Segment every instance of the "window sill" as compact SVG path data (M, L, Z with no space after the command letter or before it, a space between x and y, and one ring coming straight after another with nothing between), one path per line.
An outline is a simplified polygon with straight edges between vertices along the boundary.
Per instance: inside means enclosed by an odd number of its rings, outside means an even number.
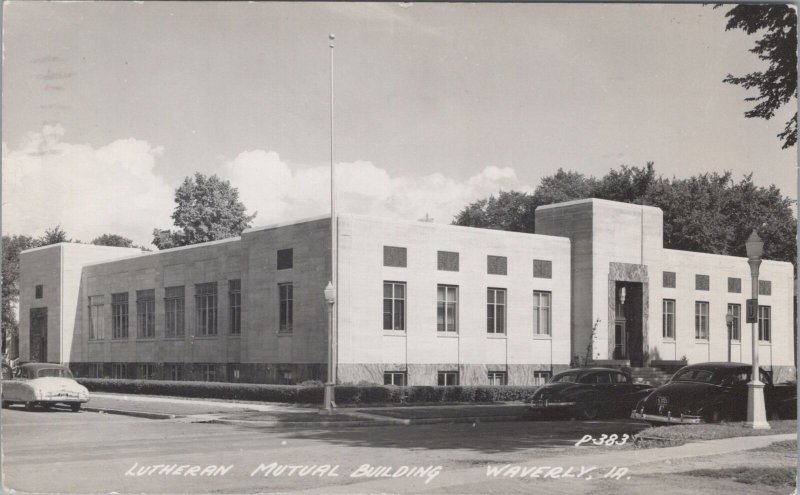
M185 336L168 336L163 338L166 341L183 341L185 340Z
M552 336L551 335L539 334L534 334L533 337L534 340L552 340Z
M231 338L241 338L241 333L231 334L229 332L228 337Z
M280 331L275 334L279 337L289 337L293 336L293 332L289 331Z
M731 339L730 342L731 344L740 345L741 345L741 341L738 339Z
M408 333L404 330L389 330L385 329L382 331L382 335L385 336L405 337Z
M697 344L709 344L709 340L707 339L697 339L696 337L695 342Z
M135 340L138 341L153 341L157 340L156 337L136 337Z
M199 336L194 336L190 338L193 340L214 340L218 338L218 336L216 335L203 335Z
M95 343L102 343L106 342L106 339L88 339L88 341L90 344Z
M673 338L663 337L661 342L673 344L676 342L674 336Z
M502 340L507 339L507 335L504 333L497 333L491 334L493 333L488 333L487 332L486 337L490 339L500 339Z
M116 338L112 338L111 341L114 342L127 342L130 340L129 337L118 337Z
M770 341L759 340L758 343L760 345L771 346L772 342Z
M458 332L443 332L437 331L437 338L459 338L459 336Z

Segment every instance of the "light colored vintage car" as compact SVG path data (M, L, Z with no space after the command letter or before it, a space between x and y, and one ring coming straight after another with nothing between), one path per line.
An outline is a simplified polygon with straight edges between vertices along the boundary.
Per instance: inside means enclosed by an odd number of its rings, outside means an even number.
M10 379L2 379L2 407L4 408L16 403L24 404L26 409L31 410L37 405L48 408L56 404L66 404L75 412L79 412L82 404L89 400L89 394L87 389L75 381L71 372L68 367L62 365L46 363L28 363L15 368Z

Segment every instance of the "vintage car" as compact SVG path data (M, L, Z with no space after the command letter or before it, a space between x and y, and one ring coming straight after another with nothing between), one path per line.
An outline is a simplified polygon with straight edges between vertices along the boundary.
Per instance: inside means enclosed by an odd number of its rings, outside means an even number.
M748 389L747 385L750 380L752 367L750 364L726 362L694 364L684 367L675 373L669 383L656 389L648 396L639 402L631 413L631 418L644 420L653 423L669 423L690 424L745 420L747 413ZM796 418L796 389L794 384L773 385L770 373L761 369L760 379L765 385L764 392L766 410L768 419Z
M31 410L37 405L49 408L56 404L66 404L75 412L79 412L82 404L89 400L88 390L74 380L73 376L68 367L62 365L46 363L28 363L15 368L11 379L3 379L2 384L2 407L4 408L16 403L24 404L26 409Z
M581 368L568 370L552 377L549 382L534 392L530 402L530 410L542 416L553 416L560 415L593 419L601 416L612 417L626 417L633 406L653 389L649 384L635 383L628 373L617 369L603 368Z

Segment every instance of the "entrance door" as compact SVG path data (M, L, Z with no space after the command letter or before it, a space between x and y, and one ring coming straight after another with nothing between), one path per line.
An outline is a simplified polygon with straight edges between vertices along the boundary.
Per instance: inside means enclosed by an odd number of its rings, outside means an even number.
M30 311L30 361L35 362L47 362L47 308L32 308Z
M623 360L628 359L627 348L627 343L626 320L617 320L615 323L615 332L614 339L615 345L613 355L613 359L618 360Z

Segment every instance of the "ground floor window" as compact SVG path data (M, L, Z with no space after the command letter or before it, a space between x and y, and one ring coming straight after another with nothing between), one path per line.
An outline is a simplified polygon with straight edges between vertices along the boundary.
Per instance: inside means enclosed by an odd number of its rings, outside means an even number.
M771 306L759 306L758 311L758 335L759 341L771 341Z
M438 386L455 386L459 384L459 372L438 372L437 377L437 382Z
M229 381L239 381L240 379L240 368L238 364L229 364L228 367L228 377Z
M155 373L155 364L138 364L137 369L137 379L143 379L148 380L156 378Z
M458 332L458 287L449 285L437 285L437 332Z
M127 379L127 365L124 363L113 363L111 367L112 371L112 379Z
M406 372L384 372L384 385L390 385L403 386L407 385L407 376Z
M552 372L548 371L535 371L534 376L533 385L543 385L547 383L552 376Z
M90 363L88 367L88 377L93 378L103 378L104 376L102 363Z
M551 335L551 296L550 292L538 291L533 291L533 331L535 335Z
M696 301L695 304L695 338L698 340L708 340L709 316L709 302Z
M675 339L675 300L671 299L664 299L662 307L663 311L662 318L662 335L664 339Z
M741 305L737 304L728 304L728 314L731 315L731 321L728 328L729 332L729 339L735 341L740 341L741 335L741 323L740 319L741 313Z
M507 373L504 371L489 371L488 374L489 385L498 386L503 385L507 385Z
M175 381L180 381L184 379L183 364L176 363L166 365L166 375L167 379Z
M201 381L208 381L210 382L217 381L218 373L218 365L214 364L202 364L196 365L198 372L196 378Z

